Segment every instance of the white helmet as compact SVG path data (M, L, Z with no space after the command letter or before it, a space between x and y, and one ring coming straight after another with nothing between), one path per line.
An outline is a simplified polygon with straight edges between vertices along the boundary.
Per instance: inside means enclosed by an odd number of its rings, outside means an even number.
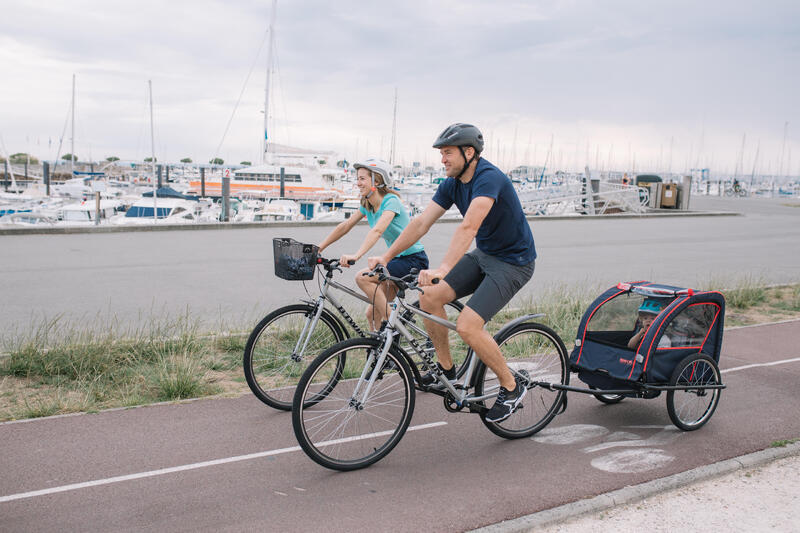
M364 168L370 171L379 173L382 177L386 188L393 188L394 183L391 173L391 166L386 161L375 158L367 158L367 159L354 163L353 167L357 170L360 168ZM374 177L372 182L375 188Z

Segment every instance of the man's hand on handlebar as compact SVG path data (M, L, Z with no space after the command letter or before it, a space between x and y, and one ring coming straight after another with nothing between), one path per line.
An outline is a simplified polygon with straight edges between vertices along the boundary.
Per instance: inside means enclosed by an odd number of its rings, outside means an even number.
M350 266L355 264L358 258L356 255L344 254L343 254L339 260L340 264L345 267L350 267Z
M437 283L443 279L448 272L440 268L441 269L434 269L422 270L419 272L418 283L419 286L430 286Z

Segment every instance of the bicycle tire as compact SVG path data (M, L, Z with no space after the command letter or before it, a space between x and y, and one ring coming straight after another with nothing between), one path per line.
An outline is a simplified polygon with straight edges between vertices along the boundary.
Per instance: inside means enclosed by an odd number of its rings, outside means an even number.
M413 376L407 361L401 352L393 347L388 352L384 366L373 383L366 403L360 403L353 395L363 372L374 373L376 369L367 370L368 357L383 346L380 340L369 338L356 338L343 341L324 351L307 368L297 385L293 401L292 418L294 432L300 446L311 459L327 468L340 471L348 471L367 467L384 457L398 444L408 427L414 411L415 393ZM362 382L359 393L365 389ZM333 390L327 390L332 382Z
M710 356L700 353L696 353L686 357L677 365L670 379L670 386L696 385L700 388L693 390L669 390L666 398L668 414L675 426L684 431L692 431L698 429L707 423L713 414L719 402L722 389L703 389L704 386L721 384L721 375L717 364Z
M496 340L509 367L531 380L548 383L568 385L570 376L567 350L557 333L548 327L537 323L521 323L494 340ZM541 430L555 417L566 398L566 390L553 390L540 386L530 386L521 406L508 418L499 422L490 422L485 419L486 412L481 413L481 419L490 431L503 438L512 439L527 437ZM500 387L496 376L483 362L479 362L475 377L475 395L480 396L490 389Z
M347 338L346 330L335 317L325 308L322 313L306 349L311 352L293 359L293 351L306 320L314 314L316 306L308 304L292 304L275 310L262 319L250 334L245 349L243 359L243 367L248 386L256 397L267 405L276 409L287 411L291 410L294 387L308 364L317 355L330 346Z

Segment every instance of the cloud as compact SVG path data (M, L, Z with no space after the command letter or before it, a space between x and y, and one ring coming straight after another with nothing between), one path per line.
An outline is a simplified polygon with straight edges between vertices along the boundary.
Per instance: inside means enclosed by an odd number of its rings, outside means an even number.
M800 124L800 114L794 100L800 86L800 37L795 29L800 9L794 2L729 2L539 1L434 1L384 2L300 0L278 3L276 31L277 70L273 78L270 112L275 141L344 152L389 151L395 88L398 93L398 152L404 160L436 161L429 142L448 122L469 120L481 126L494 140L489 156L511 165L549 150L550 140L570 166L581 168L591 153L618 153L617 165L637 159L658 166L669 146L682 167L699 156L731 170L740 157L741 136L747 133L750 159L760 138L762 159L774 160L781 146L784 122L790 122L789 148L800 149L792 133ZM148 80L152 80L158 158L209 160L219 144L241 92L242 97L220 151L225 160L258 160L263 117L266 46L261 48L270 19L271 1L60 1L37 3L6 1L0 25L0 63L12 81L0 86L4 139L10 151L25 151L26 138L59 138L69 106L72 74L77 74L77 139L84 154L138 157L149 155Z

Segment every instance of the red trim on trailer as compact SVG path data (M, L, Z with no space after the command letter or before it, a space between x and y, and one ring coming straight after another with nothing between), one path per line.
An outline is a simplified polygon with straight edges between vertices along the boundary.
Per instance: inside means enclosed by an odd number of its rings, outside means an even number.
M575 364L579 363L582 356L582 352L585 345L585 339L589 323L597 310L603 305L610 300L622 294L627 291L622 290L610 296L594 308L587 319L586 324L584 328L583 335L581 339L581 344L578 357Z
M693 306L702 305L710 305L716 307L717 310L711 323L710 323L703 341L698 345L688 345L664 347L656 347L656 352L668 350L691 349L698 348L702 350L718 317L721 312L721 308L720 305L713 302L700 302L688 305L685 309Z

